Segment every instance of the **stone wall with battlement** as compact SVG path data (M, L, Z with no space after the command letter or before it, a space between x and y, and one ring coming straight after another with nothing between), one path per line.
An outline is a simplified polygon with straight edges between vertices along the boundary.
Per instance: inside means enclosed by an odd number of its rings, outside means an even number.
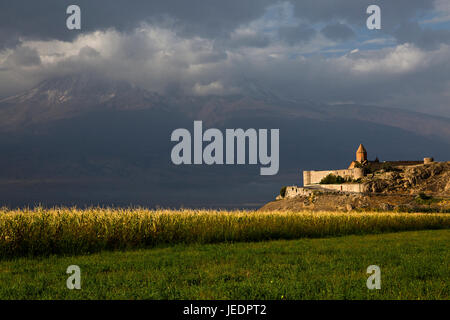
M285 198L290 199L288 198L293 198L297 196L309 196L317 191L349 192L356 193L363 193L367 192L367 187L362 184L355 184L348 183L344 184L330 184L311 187L307 187L287 186L285 191L284 198L280 195L276 198L277 200Z
M304 186L312 185L315 184L319 184L321 180L329 174L331 174L345 178L350 178L355 180L364 177L363 169L359 168L354 168L352 169L333 170L317 171L303 171L303 178Z

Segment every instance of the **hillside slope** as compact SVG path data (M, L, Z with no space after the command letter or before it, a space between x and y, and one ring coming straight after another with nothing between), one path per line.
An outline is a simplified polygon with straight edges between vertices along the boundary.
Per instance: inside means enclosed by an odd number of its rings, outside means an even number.
M317 190L311 196L299 196L270 202L259 209L263 211L278 210L341 210L348 211L356 209L361 210L382 210L415 211L413 212L424 211L450 212L450 162L435 162L430 164L400 167L376 171L363 178L361 182L367 185L370 192L363 194L334 192L330 191L325 192Z

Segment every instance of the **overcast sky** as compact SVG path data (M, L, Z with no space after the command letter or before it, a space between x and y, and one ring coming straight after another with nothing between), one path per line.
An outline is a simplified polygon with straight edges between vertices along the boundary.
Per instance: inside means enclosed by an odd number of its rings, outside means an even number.
M129 80L147 89L161 93L198 95L217 94L224 95L242 92L245 82L253 82L286 98L305 99L333 104L344 103L355 103L397 107L415 111L450 117L450 0L294 0L281 2L264 0L141 0L137 1L113 0L45 0L35 1L16 0L0 2L0 96L6 96L29 88L46 78L77 72L94 72L111 78ZM78 31L66 29L66 9L71 3L81 6L82 29ZM368 30L366 26L366 9L371 3L381 6L382 30Z

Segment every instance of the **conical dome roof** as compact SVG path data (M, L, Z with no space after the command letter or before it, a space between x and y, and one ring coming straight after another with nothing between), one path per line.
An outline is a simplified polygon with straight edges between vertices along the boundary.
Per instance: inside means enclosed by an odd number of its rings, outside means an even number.
M367 152L364 146L362 145L364 144L360 144L357 150L357 153L365 153Z

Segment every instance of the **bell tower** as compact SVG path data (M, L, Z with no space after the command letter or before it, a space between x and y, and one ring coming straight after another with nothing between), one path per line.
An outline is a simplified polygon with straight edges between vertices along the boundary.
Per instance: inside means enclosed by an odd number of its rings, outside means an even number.
M367 152L363 145L361 144L360 144L356 152L356 161L357 161L362 164L363 163L367 161Z

